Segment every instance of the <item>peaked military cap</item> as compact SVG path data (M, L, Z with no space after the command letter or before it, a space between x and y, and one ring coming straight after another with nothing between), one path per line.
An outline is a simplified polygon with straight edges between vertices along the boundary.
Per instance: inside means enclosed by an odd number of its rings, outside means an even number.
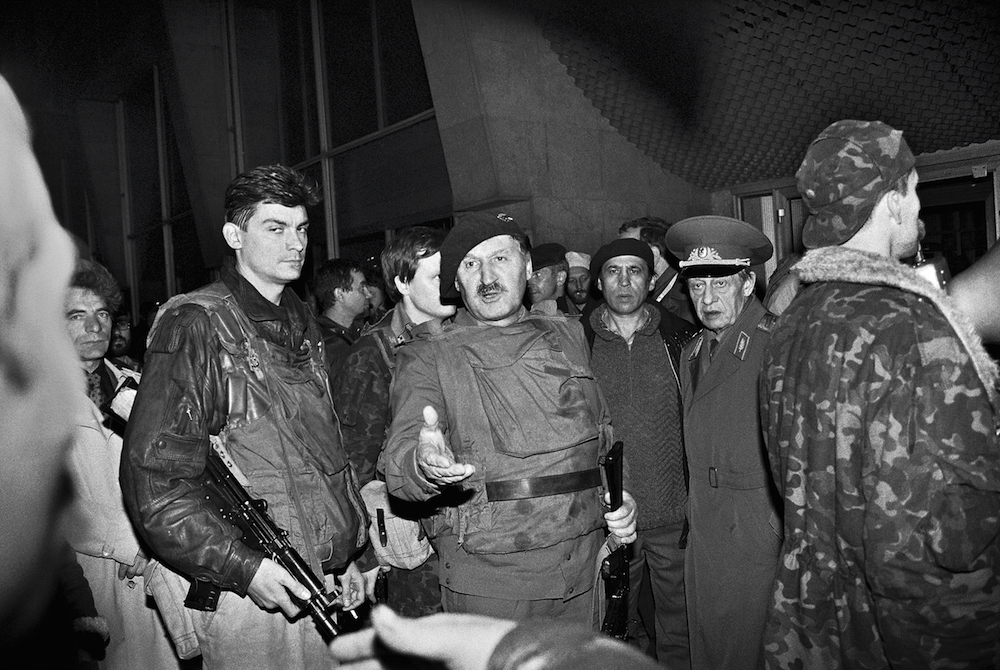
M678 258L682 276L721 276L733 274L752 265L763 263L771 257L773 250L771 242L761 231L742 221L734 218L714 215L707 215L687 218L674 224L666 234L666 244L671 253Z
M839 245L848 240L867 222L880 198L891 189L899 178L909 173L914 167L915 159L901 132L879 121L842 120L830 125L812 142L796 175L798 189L810 213L803 229L803 243L808 248Z

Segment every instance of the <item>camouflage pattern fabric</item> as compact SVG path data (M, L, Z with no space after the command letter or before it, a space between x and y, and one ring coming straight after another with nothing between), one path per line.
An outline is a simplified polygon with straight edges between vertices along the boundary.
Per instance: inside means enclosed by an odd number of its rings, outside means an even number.
M439 557L433 553L423 564L412 570L404 570L393 568L388 575L388 605L399 614L409 617L418 617L441 612L442 608L438 574L439 568Z
M358 477L359 486L363 486L375 478L377 461L383 445L389 414L389 391L392 375L390 364L383 353L382 346L392 355L393 348L389 326L392 315L391 310L381 322L363 335L347 353L341 372L334 381L332 390L334 403L341 426L344 447ZM383 338L383 344L378 343L378 338Z
M393 371L397 339L393 334L393 323L404 331L403 340L411 337L410 331L403 326L404 320L394 307L379 322L367 330L351 348L333 388L334 405L341 423L342 440L348 457L358 476L359 486L363 486L377 476L377 464L382 448L389 419L389 394ZM438 558L433 554L424 564L412 570L392 569L388 576L388 605L397 612L407 616L421 616L441 611L441 599L438 578Z
M795 268L805 285L780 320L767 351L761 381L761 411L775 480L784 493L784 541L765 635L764 656L766 668L1000 668L1000 542L1000 461L997 457L996 369L946 297L905 266L883 257L838 247L809 252Z
M878 121L843 120L830 125L812 142L796 175L798 188L810 213L803 230L803 243L808 248L838 245L850 239L868 219L881 196L890 190L898 178L908 174L915 164L915 159L900 131Z

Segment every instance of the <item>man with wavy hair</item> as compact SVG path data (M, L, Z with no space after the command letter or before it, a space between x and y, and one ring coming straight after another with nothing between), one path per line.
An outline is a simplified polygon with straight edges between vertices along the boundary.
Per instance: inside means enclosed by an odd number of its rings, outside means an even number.
M206 504L203 479L208 451L214 443L225 447L253 495L267 500L269 513L316 575L327 575L328 590L339 582L343 607L354 608L364 600L364 581L353 558L366 539L365 516L343 448L328 387L323 341L316 321L288 284L299 278L305 258L309 223L306 208L319 200L315 185L298 172L282 165L258 167L238 176L227 189L223 237L236 256L225 263L220 280L189 294L177 296L162 306L146 352L143 380L127 430L121 480L130 515L157 556L191 578L223 588L215 613L192 611L194 631L207 668L283 667L290 668L324 667L328 662L323 641L308 617L295 618L310 592L281 565L239 539L240 533L214 508Z

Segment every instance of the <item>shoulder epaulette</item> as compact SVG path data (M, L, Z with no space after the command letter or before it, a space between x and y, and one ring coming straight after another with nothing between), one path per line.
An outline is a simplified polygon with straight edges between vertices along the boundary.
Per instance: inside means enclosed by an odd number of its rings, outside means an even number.
M776 324L779 316L768 311L766 312L757 325L757 329L767 333L772 333Z

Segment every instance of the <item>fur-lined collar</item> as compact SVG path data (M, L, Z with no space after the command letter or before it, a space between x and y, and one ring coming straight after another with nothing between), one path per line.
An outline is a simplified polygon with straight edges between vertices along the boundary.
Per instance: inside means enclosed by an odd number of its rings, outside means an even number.
M794 271L804 283L835 281L857 284L880 285L893 287L924 297L938 308L948 321L968 353L994 407L1000 410L1000 397L997 384L1000 374L996 363L986 352L971 322L948 295L928 282L910 267L890 258L873 253L842 247L827 247L809 251L794 267Z

